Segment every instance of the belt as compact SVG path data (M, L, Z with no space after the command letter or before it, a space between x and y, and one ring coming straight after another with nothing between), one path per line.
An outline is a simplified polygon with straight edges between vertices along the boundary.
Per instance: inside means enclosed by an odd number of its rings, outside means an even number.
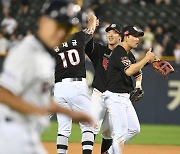
M62 82L64 80L71 81L69 82L78 81L82 81L84 79L82 78L78 77L80 78L67 78L59 80L59 82Z
M5 121L8 122L12 122L13 120L13 119L9 117L5 117Z
M1 117L0 120L0 122L12 122L14 120L10 117Z

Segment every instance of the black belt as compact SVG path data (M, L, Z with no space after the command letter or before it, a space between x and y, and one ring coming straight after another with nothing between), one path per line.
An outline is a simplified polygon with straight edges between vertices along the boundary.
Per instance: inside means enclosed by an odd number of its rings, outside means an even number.
M82 81L83 78L69 78L70 80L70 82L77 81ZM61 82L62 82L63 79L62 79L60 80L58 81Z
M5 117L5 121L8 122L12 122L13 120L13 119L9 117Z

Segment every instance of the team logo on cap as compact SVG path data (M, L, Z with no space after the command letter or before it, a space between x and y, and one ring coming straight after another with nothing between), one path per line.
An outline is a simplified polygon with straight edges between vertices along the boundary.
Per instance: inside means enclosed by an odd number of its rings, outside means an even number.
M135 27L132 28L137 31L139 30Z
M129 31L125 31L124 34L124 35L128 35L129 33Z
M112 28L116 27L116 24L112 24L111 26Z
M136 28L138 27L134 27L132 28L138 32L141 32L143 30Z

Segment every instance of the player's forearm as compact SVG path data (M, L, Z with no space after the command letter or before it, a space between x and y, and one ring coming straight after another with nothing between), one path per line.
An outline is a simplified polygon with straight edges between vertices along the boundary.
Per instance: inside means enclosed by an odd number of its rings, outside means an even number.
M142 60L134 64L131 64L129 68L127 69L125 73L127 74L125 75L132 76L133 75L142 69L144 66L149 60L148 58L144 57Z
M141 87L142 81L142 74L135 79L136 81L136 88L138 88L142 89L142 85Z
M30 104L24 101L19 97L14 95L14 94L2 87L0 87L0 103L4 104L8 106L14 110L16 110L18 112L25 114L46 114L47 112L47 111L38 107L33 106Z
M87 28L91 30L92 30L93 34L96 28L96 23L97 17L93 14L89 14L88 17L88 21Z
M52 100L51 103L47 110L49 111L47 112L54 113L60 113L65 114L69 116L71 116L71 110L68 109L63 107L58 104L54 103Z
M59 113L63 114L68 115L68 116L73 118L74 114L74 111L71 110L67 108L60 106L62 105L57 104L52 101L52 102L47 110L49 111L47 112L54 113Z
M50 113L59 113L64 114L72 118L74 121L79 122L79 121L83 122L87 122L91 124L93 123L93 122L92 118L85 114L86 113L71 110L67 108L62 107L62 106L57 104L52 101L52 102L49 107L48 110Z

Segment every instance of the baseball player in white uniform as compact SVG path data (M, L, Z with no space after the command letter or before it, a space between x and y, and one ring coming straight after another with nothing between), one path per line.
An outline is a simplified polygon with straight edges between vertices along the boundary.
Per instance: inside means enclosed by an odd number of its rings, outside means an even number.
M61 1L53 1L50 3L45 3L42 16L39 21L39 27L36 36L29 36L24 39L21 44L14 48L4 62L2 74L0 76L0 154L45 154L47 153L43 147L40 140L40 132L48 125L49 121L47 114L49 112L61 112L73 117L75 120L79 120L91 122L91 118L82 113L74 112L59 106L52 102L51 101L51 94L52 76L55 65L55 61L53 55L53 47L60 44L73 26L71 18L68 14L60 12L60 10L69 7L69 3ZM62 27L60 23L63 23Z

